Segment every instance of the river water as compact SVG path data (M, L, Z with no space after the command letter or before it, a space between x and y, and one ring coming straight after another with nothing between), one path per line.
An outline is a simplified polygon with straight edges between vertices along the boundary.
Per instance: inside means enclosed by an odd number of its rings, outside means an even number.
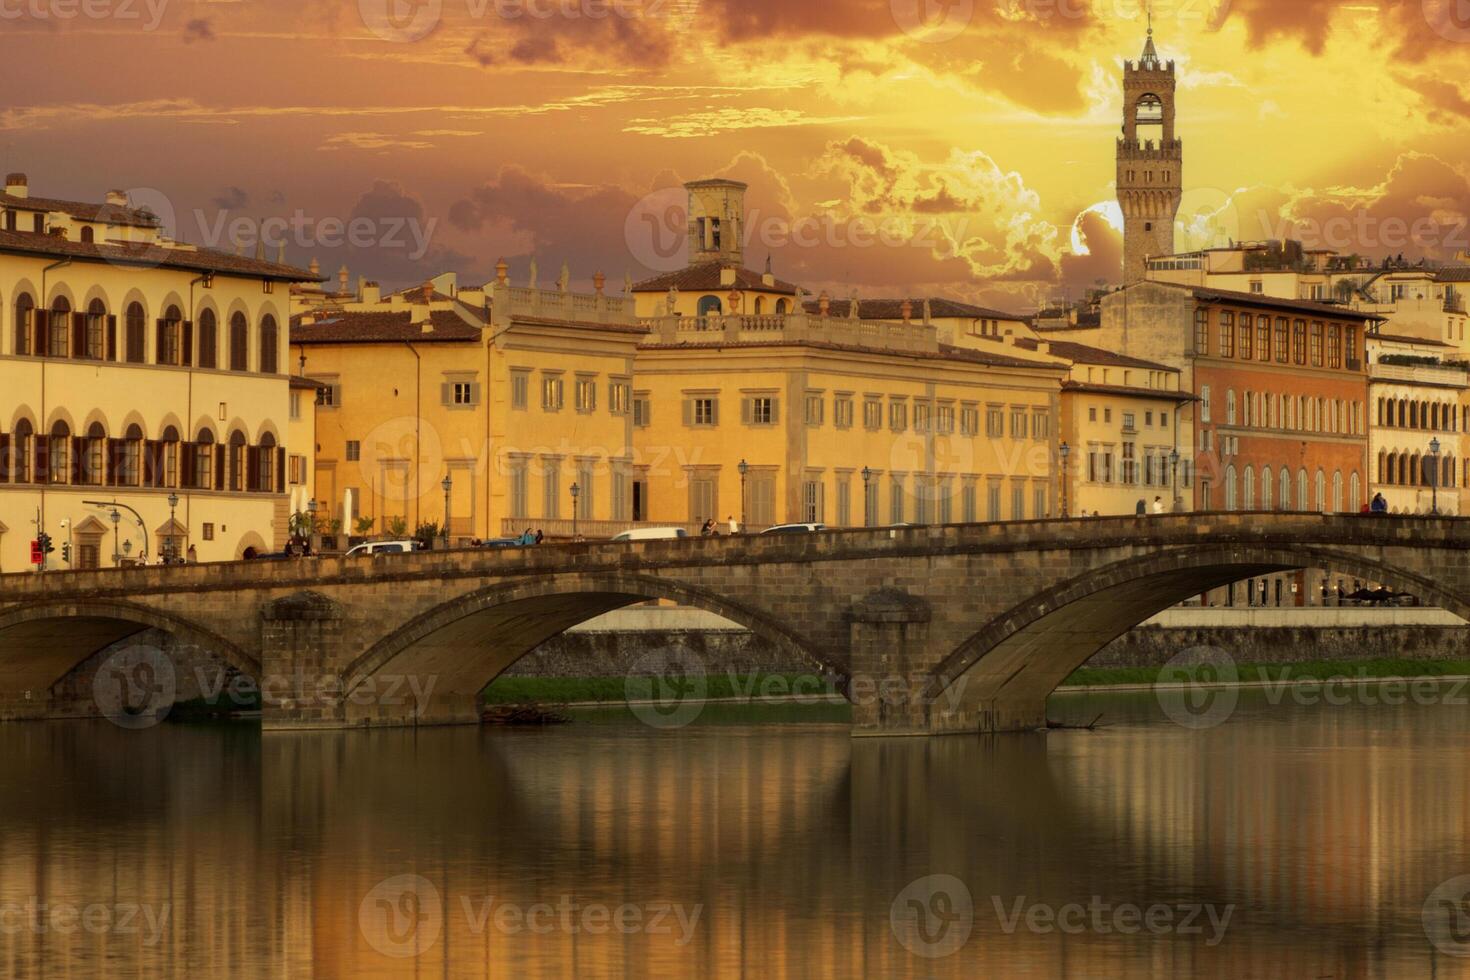
M1396 706L1354 694L1339 704L1247 694L1224 723L1203 728L1176 725L1150 695L1053 699L1053 717L1088 721L1103 713L1105 728L992 738L851 740L844 725L712 714L673 731L612 717L541 730L457 729L264 736L251 724L166 725L130 732L104 722L0 725L0 975L7 977L859 977L1470 977L1470 918L1463 915L1470 868L1470 712L1448 687Z

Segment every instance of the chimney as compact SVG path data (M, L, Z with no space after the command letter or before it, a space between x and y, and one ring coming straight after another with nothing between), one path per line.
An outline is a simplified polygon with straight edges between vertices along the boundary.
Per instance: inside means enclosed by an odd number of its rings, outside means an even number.
M725 266L720 269L720 282L721 286L733 286L736 281L736 269L733 267Z
M339 292L344 294L348 291L350 279L350 273L348 267L344 264L338 271Z
M829 315L830 307L830 296L825 290L818 296L818 306L820 315L825 316Z
M600 296L604 295L606 278L605 274L599 271L594 274L593 281L596 295Z
M375 281L368 280L363 282L361 290L361 302L370 305L378 305L381 301L381 291L380 284Z
M314 278L315 277L320 275L320 263L314 256L310 261L308 268L308 270Z
M11 173L6 176L6 193L12 197L23 198L28 197L28 184L26 175L22 173Z
M913 307L911 300L905 299L901 305L901 313L903 322L907 323L911 322Z
M128 206L129 202L128 194L124 190L114 189L107 192L105 199L105 203L109 206L123 208Z
M497 263L495 267L497 283L501 285L508 285L508 265L503 257Z
M425 281L421 288L422 303L426 306L432 303L434 295L436 291L433 281Z

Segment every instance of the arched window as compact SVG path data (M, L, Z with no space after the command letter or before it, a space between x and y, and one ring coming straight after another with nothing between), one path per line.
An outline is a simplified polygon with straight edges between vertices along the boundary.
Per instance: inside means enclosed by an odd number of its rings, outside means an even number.
M1253 400L1254 396L1252 392L1248 390L1244 393L1241 406L1242 410L1241 425L1245 427L1250 427L1253 423L1254 414L1253 409Z
M228 466L228 478L227 489L234 492L242 492L246 487L246 457L247 443L244 435L238 429L231 433L229 438L227 462Z
M1335 471L1333 477L1332 485L1333 489L1332 506L1332 511L1339 514L1343 509L1343 477L1341 471Z
M1423 478L1424 470L1422 463L1421 458L1417 453L1410 457L1407 475L1407 479L1404 481L1406 485L1413 486L1423 486L1425 482Z
M1316 508L1319 512L1327 512L1326 487L1325 472L1319 468L1316 473L1315 482Z
M119 485L133 487L142 485L142 456L144 436L141 429L136 423L129 426L122 442L117 473L117 481Z
M1287 511L1291 509L1292 499L1292 494L1291 477L1289 469L1283 467L1280 474L1280 493L1278 497L1278 506L1280 510Z
M1228 389L1226 395L1226 424L1233 426L1237 424L1237 408L1236 393L1234 389Z
M1237 479L1234 465L1226 466L1225 475L1225 510L1234 512L1237 508Z
M1255 472L1253 466L1247 466L1243 472L1242 501L1242 510L1251 511L1255 509Z
M708 295L701 297L698 303L697 314L702 317L702 316L720 315L722 311L722 304L720 298L716 296Z
M105 430L100 422L93 422L88 428L85 436L78 440L77 481L79 484L101 486L105 481L105 454L108 443Z
M141 303L133 302L127 308L125 314L125 360L130 363L144 363L146 358L146 316Z
M218 367L217 354L217 322L215 312L210 309L205 309L199 314L198 331L198 365L201 368L213 369Z
M236 312L230 318L230 358L229 369L233 371L248 371L248 326L244 313Z
M757 296L754 301L753 308L753 313L756 315L763 315L765 311L765 297Z
M29 293L22 292L17 295L15 302L14 335L14 354L19 355L29 355L33 353L32 334L34 325L33 321L35 304Z
M102 360L108 356L105 339L107 315L106 306L100 298L94 298L89 304L85 318L84 333L84 350L78 355L89 359Z
M170 488L179 488L181 485L179 477L179 448L180 438L178 430L172 426L167 426L164 431L160 443L160 465L159 469L162 480L162 486Z
M71 438L70 427L63 421L58 421L53 425L45 453L45 482L59 485L71 482L72 467Z
M215 464L216 450L213 434L206 429L201 429L197 435L192 448L192 461L191 486L196 489L208 490L215 488Z
M89 225L85 225L81 228L80 235L80 242L90 244L95 242L95 234L93 228Z
M31 422L27 419L21 419L16 424L13 432L11 449L12 455L11 480L15 483L30 483L33 479L32 467L34 430Z
M776 301L775 308L775 313L778 315L786 315L789 311L789 305L788 300L784 298L781 298Z
M53 357L67 357L71 355L72 326L71 307L69 301L63 296L57 296L54 301L48 321L48 337L46 353Z
M267 493L275 491L277 481L276 466L277 451L275 437L268 432L261 436L260 444L256 449L257 460L255 464L251 489L257 492Z
M1380 483L1389 483L1388 466L1388 455L1386 450L1380 450L1378 458L1377 478Z
M279 331L276 319L268 313L262 319L260 331L260 373L265 374L276 374L278 370Z
M1273 509L1274 486L1273 473L1271 467L1264 467L1262 471L1260 510L1269 511Z
M175 305L170 305L165 310L162 317L156 325L155 363L166 365L180 365L184 363L182 337L183 327L181 310Z
M1350 490L1348 504L1351 513L1356 513L1361 509L1362 503L1362 493L1361 480L1359 474L1355 471L1351 474L1350 481Z
M1297 477L1297 509L1303 513L1312 510L1311 504L1308 472L1304 468L1299 470Z

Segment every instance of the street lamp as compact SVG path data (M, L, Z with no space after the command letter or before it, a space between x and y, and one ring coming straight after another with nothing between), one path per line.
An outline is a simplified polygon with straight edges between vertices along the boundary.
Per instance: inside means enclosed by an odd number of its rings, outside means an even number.
M738 471L740 476L741 488L741 520L740 525L742 532L746 525L747 518L746 499L746 481L749 465L743 457L738 464Z
M581 487L577 482L573 482L570 488L570 492L572 499L572 535L574 542L578 534L578 499L581 493Z
M444 524L442 532L445 548L449 548L450 532L451 504L452 478L447 472L441 484L444 494Z
M1440 471L1439 464L1442 447L1437 437L1431 440L1429 448L1434 461L1432 477L1432 514L1438 517L1437 490L1440 479Z
M167 499L168 504L170 508L170 518L169 545L165 553L165 558L170 560L176 557L176 546L174 542L173 530L175 525L176 513L176 509L180 499L176 493L171 492Z
M1067 471L1068 461L1071 451L1070 447L1064 440L1059 447L1061 463L1062 515L1063 520L1069 518Z
M1178 481L1178 468L1180 459L1180 455L1177 448L1171 450L1169 457L1171 465L1174 510L1177 512L1182 509Z
M119 527L121 517L120 512L115 508L110 511L109 516L114 528L114 565L120 564Z
M865 466L861 473L864 486L864 495L865 527L873 527L872 502L869 488L872 476L872 472L870 468Z

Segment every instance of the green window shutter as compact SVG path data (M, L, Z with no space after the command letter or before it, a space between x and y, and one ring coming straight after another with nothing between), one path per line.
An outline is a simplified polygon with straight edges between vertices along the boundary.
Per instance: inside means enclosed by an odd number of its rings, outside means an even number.
M751 424L753 416L753 399L749 398L741 398L741 420L742 424L747 425Z
M685 398L682 402L682 411L683 425L688 427L693 425L693 399Z
M779 406L780 402L778 397L773 396L771 399L771 424L778 424L780 419L779 416Z

